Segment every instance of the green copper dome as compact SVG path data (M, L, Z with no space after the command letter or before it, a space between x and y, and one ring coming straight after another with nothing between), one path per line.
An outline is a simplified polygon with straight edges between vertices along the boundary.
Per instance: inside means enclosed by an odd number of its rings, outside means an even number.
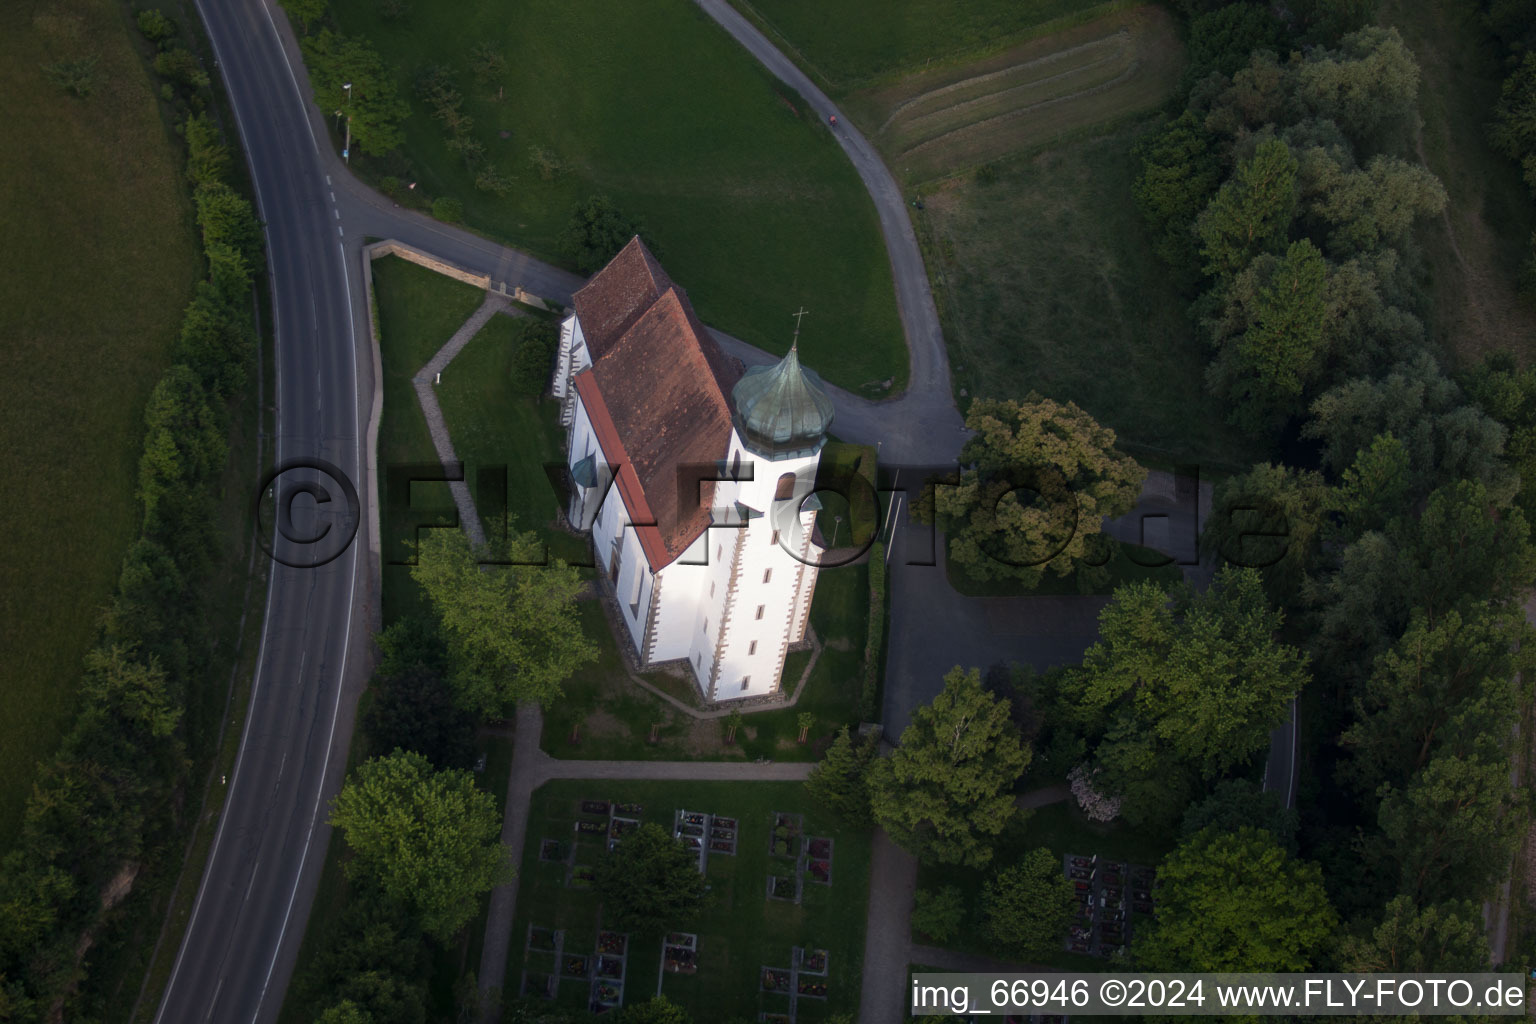
M756 454L773 461L815 454L825 443L827 430L833 418L833 404L818 375L800 365L796 346L792 346L788 354L774 366L760 366L749 368L732 390L735 423L747 447Z

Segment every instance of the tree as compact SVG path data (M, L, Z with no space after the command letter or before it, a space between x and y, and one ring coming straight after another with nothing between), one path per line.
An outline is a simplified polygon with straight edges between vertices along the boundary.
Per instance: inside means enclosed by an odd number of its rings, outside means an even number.
M965 907L962 892L958 886L946 885L936 889L920 889L916 891L914 904L911 916L911 928L937 943L945 943L958 935L965 919Z
M1370 26L1342 37L1336 49L1314 49L1297 71L1296 99L1313 117L1334 120L1359 151L1382 151L1403 143L1419 123L1417 106L1419 75L1417 63L1396 29Z
M290 15L299 22L301 29L307 35L311 26L325 16L328 11L329 0L280 0L281 4Z
M1433 356L1423 351L1410 361L1400 363L1379 379L1357 378L1331 388L1311 403L1312 420L1304 427L1304 436L1323 441L1323 463L1340 474L1380 435L1390 434L1405 446L1417 497L1438 485L1460 480L1477 480L1512 495L1515 487L1501 458L1505 437L1505 428L1475 407L1466 404L1455 382L1441 374Z
M1407 247L1415 220L1439 215L1447 203L1447 194L1439 179L1425 167L1394 157L1378 155L1371 159L1365 168L1341 173L1311 205L1310 214L1333 229L1328 234L1328 248L1333 255L1341 257L1386 246Z
M1179 832L1180 838L1187 839L1209 828L1219 832L1235 832L1244 826L1268 832L1287 853L1294 857L1297 853L1297 836L1299 817L1295 811L1284 807L1277 794L1263 791L1251 781L1244 779L1224 779L1219 782L1205 799L1190 806L1182 820Z
M1536 512L1536 368L1520 369L1507 351L1491 355L1483 364L1464 375L1460 381L1468 398L1480 409L1506 429L1505 460L1519 476L1520 484L1514 500L1529 521Z
M475 914L481 896L512 876L507 850L499 841L501 822L493 796L478 789L468 772L435 770L420 753L397 751L389 756L371 759L356 771L335 800L330 823L341 830L352 853L348 874L374 877L387 895L413 908L424 931L445 943Z
M846 725L837 735L822 759L812 770L805 784L807 793L816 805L827 809L844 822L853 825L864 825L870 821L870 800L866 776L878 752L873 738L856 746Z
M1239 2L1227 4L1193 18L1190 24L1187 57L1188 61L1181 92L1188 93L1191 85L1210 74L1233 75L1249 63L1251 54L1257 50L1274 48L1280 37L1280 25L1271 10L1258 3Z
M225 243L241 255L248 267L253 269L263 267L262 230L249 201L223 182L212 180L199 185L194 189L194 201L197 211L197 220L202 230L205 249Z
M627 931L644 933L661 932L686 922L705 905L709 884L699 869L697 855L656 824L646 823L622 839L616 849L598 863L593 887L602 899L604 921L613 927Z
M1350 32L1360 29L1374 18L1378 0L1297 0L1293 7L1299 25L1311 40L1321 42L1331 42Z
M800 712L796 718L796 724L799 731L798 742L802 744L807 742L808 733L811 727L815 724L816 718L815 714L811 712Z
M188 177L195 184L221 180L228 167L229 161L228 148L224 145L217 126L206 113L197 113L187 117L181 126L188 145Z
M692 1024L692 1018L681 1008L663 996L658 995L646 1002L626 1006L619 1015L619 1024Z
M1503 737L1480 736L1465 753L1446 752L1433 757L1419 774L1403 787L1384 786L1377 819L1401 871L1399 890L1421 904L1447 899L1480 898L1505 871L1524 822L1512 803L1507 733Z
M1503 83L1500 99L1495 108L1493 122L1490 128L1490 139L1497 150L1521 165L1526 180L1531 189L1536 189L1536 49L1526 53Z
M522 337L515 350L510 373L514 387L519 392L536 398L550 387L559 340L557 326L552 322L525 319L518 321L526 325Z
M943 689L930 705L917 709L892 757L877 759L868 773L872 813L877 823L902 847L930 861L980 867L991 859L990 839L998 835L1016 810L1010 790L1030 760L1030 749L1021 743L1009 719L1007 702L996 700L981 687L979 670L964 671L957 666L946 675Z
M1253 258L1263 252L1278 252L1283 245L1296 205L1295 189L1297 162L1284 142L1269 138L1258 145L1252 158L1239 165L1232 177L1220 189L1196 221L1196 232L1201 241L1206 273L1215 276L1233 275L1248 265Z
M1394 520L1409 513L1412 504L1414 484L1407 448L1391 432L1374 437L1369 446L1359 449L1354 461L1341 475L1339 485L1333 496L1333 507L1338 516L1333 532L1337 537L1352 540L1368 531L1381 529Z
M374 1018L355 1003L350 1000L343 1000L326 1009L317 1020L317 1024L374 1024Z
M174 47L157 53L154 59L154 68L157 74L171 82L193 91L205 88L209 85L209 76L202 68L199 60L194 54L182 47Z
M487 87L505 74L506 64L504 55L489 43L481 42L472 49L470 55L470 68L478 84Z
M1343 941L1339 964L1346 971L1379 973L1472 972L1486 970L1491 958L1480 909L1471 901L1455 901L1420 907L1407 895L1398 895L1387 905L1382 922L1367 937L1351 936Z
M449 677L461 707L484 717L504 717L520 701L536 701L547 707L560 697L562 684L577 668L596 659L596 648L582 631L574 602L582 584L577 571L557 560L546 565L480 566L461 530L429 530L418 547L418 562L411 573L439 615L452 669ZM512 561L532 562L542 547L534 534L514 537Z
M1157 255L1191 282L1198 275L1199 259L1193 223L1222 183L1221 165L1214 138L1192 111L1187 110L1139 143L1136 151L1142 162L1142 171L1134 186L1135 198L1149 229Z
M1262 462L1246 473L1220 480L1213 491L1212 510L1201 537L1202 550L1236 566L1260 571L1269 599L1281 607L1291 603L1318 560L1330 508L1334 503L1333 493L1319 472Z
M1464 616L1453 609L1432 623L1423 612L1416 613L1403 637L1379 658L1355 700L1356 722L1341 735L1340 744L1351 756L1341 775L1353 781L1362 794L1374 794L1384 783L1400 786L1427 765L1433 754L1445 748L1464 750L1483 736L1506 735L1513 729L1520 704L1515 678L1529 656L1517 657L1517 649L1532 650L1532 633L1517 610L1473 605Z
M415 665L397 674L376 673L370 684L372 699L364 713L363 724L376 749L404 749L422 754L437 768L470 768L474 759L474 716L455 704L453 690L441 674L421 665Z
M1056 951L1065 937L1075 904L1074 886L1065 876L1060 858L1045 847L1028 852L1016 863L1000 869L982 886L981 903L989 935L1012 955L1029 960L1042 958Z
M1307 970L1334 929L1337 917L1329 904L1317 865L1291 859L1270 834L1245 826L1232 833L1209 828L1186 840L1159 866L1157 882L1157 913L1150 925L1134 933L1133 955L1139 969L1157 971L1290 972Z
M1059 576L1069 575L1089 552L1089 540L1100 532L1103 518L1123 515L1133 507L1146 473L1133 459L1115 450L1115 435L1071 402L1063 404L1031 394L1025 401L978 399L971 403L966 422L975 433L962 448L961 463L972 466L961 474L958 485L935 485L917 510L924 521L936 521L950 539L950 559L978 579L1020 579L1033 586L1049 571Z
M315 100L324 114L338 112L347 119L353 145L366 154L381 156L400 146L404 139L401 124L410 112L409 104L399 96L395 73L366 41L342 36L323 28L317 35L300 40L315 90Z
M1258 430L1292 414L1302 393L1320 377L1326 365L1332 340L1329 330L1328 285L1329 269L1320 251L1306 239L1291 244L1283 257L1262 253L1235 277L1225 292L1224 309L1205 323L1218 352L1207 372L1207 381L1234 406L1233 419Z
M137 12L136 17L136 23L141 33L147 40L157 43L174 36L177 31L175 22L158 9L144 9Z
M576 206L560 242L560 253L583 274L591 274L602 268L637 234L658 257L659 251L644 228L616 208L607 196L595 195Z
M1077 684L1078 713L1085 721L1100 723L1105 732L1094 754L1109 790L1126 796L1126 817L1144 821L1155 791L1181 767L1204 779L1215 779L1267 746L1269 731L1285 717L1287 707L1308 679L1306 656L1276 639L1284 616L1266 600L1257 571L1224 567L1206 591L1194 596L1182 588L1171 595L1153 582L1122 586L1100 615L1100 640L1086 652Z

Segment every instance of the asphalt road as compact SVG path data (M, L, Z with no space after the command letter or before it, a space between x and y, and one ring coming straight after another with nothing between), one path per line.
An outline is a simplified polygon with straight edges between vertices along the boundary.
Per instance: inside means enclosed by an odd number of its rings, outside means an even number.
M253 691L225 809L157 1020L168 1023L275 1021L298 950L330 833L323 820L344 768L371 620L365 518L348 506L338 480L316 477L333 499L323 505L301 494L294 502L291 534L305 539L328 527L333 538L361 530L340 556L317 568L295 568L274 562ZM227 85L255 181L268 244L276 336L276 451L279 462L299 458L332 462L361 492L366 485L357 396L360 386L371 396L371 362L365 359L366 323L358 267L347 254L320 160L266 11L259 3L209 2L199 4ZM291 562L306 563L325 547L277 540L276 553ZM279 480L279 502L303 474L288 473Z

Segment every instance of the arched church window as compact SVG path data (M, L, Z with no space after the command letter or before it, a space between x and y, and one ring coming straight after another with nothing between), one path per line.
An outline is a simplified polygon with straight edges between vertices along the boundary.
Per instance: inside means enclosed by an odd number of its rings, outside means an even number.
M795 473L784 473L778 479L775 497L776 501L790 499L793 495L796 479Z

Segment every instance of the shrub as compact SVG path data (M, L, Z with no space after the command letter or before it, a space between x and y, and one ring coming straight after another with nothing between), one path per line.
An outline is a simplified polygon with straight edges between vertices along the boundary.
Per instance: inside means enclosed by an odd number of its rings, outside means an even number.
M435 218L448 223L457 223L463 220L463 206L460 200L450 197L440 197L432 201L431 210L432 214Z
M188 146L188 176L194 184L203 184L221 180L229 164L229 151L223 144L218 128L206 114L199 113L188 117L183 123L182 131Z
M661 255L652 241L646 237L645 229L617 210L606 196L596 195L576 207L560 241L561 254L582 273L591 274L602 268L636 235L641 236L658 260Z
M880 657L883 640L885 608L886 570L883 541L876 541L871 545L868 564L870 596L870 607L860 700L860 714L863 721L871 722L877 720L879 713Z
M965 910L962 892L957 886L947 885L935 890L921 889L917 891L911 918L912 929L941 944L950 941L958 934L964 921Z
M44 66L43 70L46 78L53 84L76 98L84 98L90 96L98 83L96 71L98 59L92 56L78 59L54 62Z
M174 36L177 30L175 23L158 9L146 9L138 12L136 19L137 25L142 35L147 39L156 43Z
M493 164L486 163L476 172L475 185L478 190L492 192L499 196L503 196L510 192L514 185L513 179L500 173Z
M554 324L547 321L537 321L529 324L513 356L511 374L513 387L519 393L537 397L550 385L558 343L558 333Z
M160 52L154 59L154 68L157 74L175 84L194 90L201 89L209 85L209 76L202 69L195 55L183 48L178 47Z

